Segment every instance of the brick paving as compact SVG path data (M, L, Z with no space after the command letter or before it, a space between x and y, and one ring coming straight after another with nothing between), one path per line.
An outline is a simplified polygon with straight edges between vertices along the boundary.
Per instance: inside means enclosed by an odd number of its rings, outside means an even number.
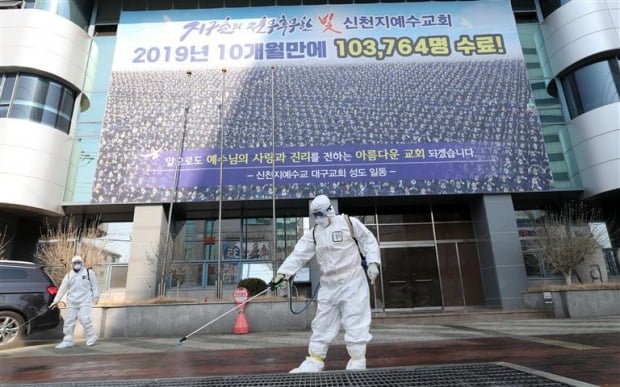
M599 386L620 386L620 316L603 318L567 319L488 320L439 323L396 323L376 324L371 331L374 337L367 354L369 368L377 369L388 367L505 362ZM147 379L190 378L210 377L220 375L241 375L286 373L304 358L310 331L296 332L267 332L242 335L194 335L179 347L177 338L120 338L102 339L92 347L86 347L83 342L77 342L75 347L63 350L53 349L56 342L29 342L24 347L0 352L0 385L72 382L96 386L97 382ZM330 349L326 362L326 371L343 370L348 359L341 335Z

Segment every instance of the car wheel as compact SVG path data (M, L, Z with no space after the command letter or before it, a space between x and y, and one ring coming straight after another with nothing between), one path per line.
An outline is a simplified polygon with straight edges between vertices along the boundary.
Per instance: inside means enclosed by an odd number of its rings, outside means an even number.
M0 311L0 349L13 348L22 344L25 331L24 320L18 313L8 311Z

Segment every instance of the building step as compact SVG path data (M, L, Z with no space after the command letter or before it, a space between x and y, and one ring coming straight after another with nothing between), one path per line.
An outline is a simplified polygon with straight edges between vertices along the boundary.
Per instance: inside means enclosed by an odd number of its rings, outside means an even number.
M419 323L446 323L468 321L499 320L503 320L510 319L514 320L525 319L537 319L554 318L545 310L505 310L476 308L468 309L452 310L399 311L374 312L372 318L372 325Z

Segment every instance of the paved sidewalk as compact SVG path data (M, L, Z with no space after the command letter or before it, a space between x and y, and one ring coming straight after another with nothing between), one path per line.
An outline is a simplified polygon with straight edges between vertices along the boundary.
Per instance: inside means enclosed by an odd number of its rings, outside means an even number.
M468 339L499 337L512 337L531 342L541 342L559 346L573 347L579 344L555 342L540 336L559 335L575 335L609 333L620 333L620 316L614 317L573 319L538 319L516 320L474 321L458 323L428 324L396 324L392 323L373 326L371 330L373 337L372 344L381 344L443 340ZM232 349L272 348L283 347L307 346L311 331L291 331L289 332L254 332L244 335L226 334L204 335L198 333L190 337L179 346L178 342L181 337L139 338L113 338L100 340L92 347L85 346L84 342L77 341L75 347L57 351L54 347L59 341L30 341L23 347L0 352L0 359L7 357L36 356L62 356L104 354L163 352L176 351L202 351ZM344 344L342 331L333 344Z
M411 324L403 323L378 325L372 327L373 340L368 348L368 368L374 368L485 362L508 362L595 385L620 385L620 316L602 318L503 320L456 322L436 324ZM285 373L304 359L310 331L297 332L266 332L241 335L194 335L178 346L179 337L149 338L117 338L100 340L93 347L86 347L83 342L77 342L75 347L62 350L53 349L56 342L29 342L24 347L0 352L0 384L36 383L74 381L92 385L105 381L168 378ZM331 348L326 361L326 370L342 370L348 360L341 333Z

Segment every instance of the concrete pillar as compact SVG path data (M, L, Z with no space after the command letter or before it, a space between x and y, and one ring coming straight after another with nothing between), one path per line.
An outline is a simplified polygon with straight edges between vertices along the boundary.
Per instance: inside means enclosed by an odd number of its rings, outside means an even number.
M144 205L135 207L134 214L131 249L128 267L126 290L125 298L128 300L144 300L154 298L157 293L157 269L160 265L157 262L157 250L161 239L164 238L167 232L167 221L163 205Z
M527 288L527 275L525 270L511 196L507 195L483 195L481 199L471 207L477 243L486 305L500 307L504 309L522 308L524 304L522 292Z

